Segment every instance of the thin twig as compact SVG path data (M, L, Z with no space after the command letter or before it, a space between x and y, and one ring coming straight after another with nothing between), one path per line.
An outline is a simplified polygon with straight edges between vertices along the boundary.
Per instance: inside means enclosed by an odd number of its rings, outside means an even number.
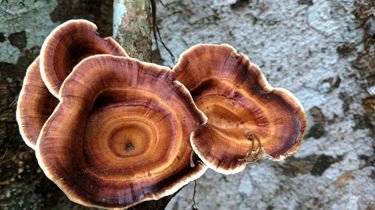
M151 0L152 15L153 23L153 32L157 49L160 51L158 45L158 40L157 35L158 35L163 46L168 52L171 56L173 64L174 62L175 64L175 58L174 56L167 46L166 46L161 37L159 29L157 25L156 8L156 4L155 0ZM165 5L160 1L163 6Z
M198 210L198 209L194 207L196 203L195 201L196 187L196 179L194 182L194 188L193 197L193 201L192 210Z
M163 6L167 8L169 8L160 0L159 1L161 4Z
M14 106L17 105L18 98L17 98L9 105L9 109L10 108Z

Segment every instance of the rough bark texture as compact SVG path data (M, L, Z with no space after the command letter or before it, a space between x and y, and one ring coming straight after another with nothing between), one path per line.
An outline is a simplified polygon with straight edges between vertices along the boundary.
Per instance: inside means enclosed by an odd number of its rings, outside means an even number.
M150 5L150 0L114 0L114 24L113 35L116 41L123 47L130 57L135 58L142 61L151 62L151 31L150 22L151 18Z
M249 209L253 210L274 209L293 210L322 209L343 210L348 209L375 210L375 200L374 134L375 128L375 16L375 1L345 0L279 0L215 0L205 1L163 0L165 7L158 5L158 24L166 44L177 57L186 49L199 43L208 43L217 44L228 43L249 57L252 62L258 65L272 86L288 89L300 100L307 114L308 127L300 149L296 154L281 163L263 160L248 165L243 172L228 177L209 170L197 181L195 207L199 209ZM193 182L177 194L167 206L168 210L192 209ZM160 47L163 63L173 67L169 54Z

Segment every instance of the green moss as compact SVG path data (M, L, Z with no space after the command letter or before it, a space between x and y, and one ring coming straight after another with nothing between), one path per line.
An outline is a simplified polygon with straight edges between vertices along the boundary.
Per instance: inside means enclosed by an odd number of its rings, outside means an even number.
M150 28L149 26L143 17L139 17L138 22L138 24L141 30L143 36L150 36Z

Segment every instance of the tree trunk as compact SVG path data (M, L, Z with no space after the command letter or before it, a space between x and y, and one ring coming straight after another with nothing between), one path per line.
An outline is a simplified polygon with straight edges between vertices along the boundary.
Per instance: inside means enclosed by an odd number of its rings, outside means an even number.
M135 58L141 61L151 62L151 52L152 54L151 45L151 31L150 22L151 18L150 5L150 0L114 0L114 9L113 36L118 43L123 47L130 57Z

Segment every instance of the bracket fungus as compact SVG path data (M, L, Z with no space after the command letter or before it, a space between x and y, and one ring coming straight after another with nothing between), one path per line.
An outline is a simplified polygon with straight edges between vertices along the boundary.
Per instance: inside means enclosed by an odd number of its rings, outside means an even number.
M107 54L128 57L123 48L115 41L110 37L103 39L98 35L96 25L86 20L70 20L59 26L51 32L44 42L41 51L41 57L40 64L42 77L47 87L53 95L57 97L60 88L63 82L75 66L83 59L92 55L101 54Z
M52 113L59 102L57 95L61 84L79 61L89 56L97 54L109 54L127 57L125 52L113 39L109 38L102 39L96 33L96 26L88 21L84 20L72 20L65 23L54 29L45 41L41 50L41 56L36 59L28 68L18 100L17 115L17 120L22 138L29 147L34 148L41 129L48 118ZM43 74L45 78L43 82Z
M183 84L191 93L197 107L205 113L209 121L191 134L191 144L196 153L207 166L221 173L227 174L236 173L243 170L248 162L253 162L266 154L278 161L294 153L299 149L306 126L306 118L301 104L288 90L271 87L261 73L258 67L250 62L244 54L238 55L235 49L227 45L197 45L181 55L180 59L173 71L173 78Z
M171 72L169 68L141 62L134 59L107 55L96 55L85 59L77 65L61 86L59 94L60 102L54 112L43 127L36 146L36 154L39 164L47 176L57 184L71 200L84 205L108 208L125 208L147 200L153 200L172 194L192 180L201 176L207 167L194 156L195 167L190 167L190 155L192 151L189 135L207 120L206 116L197 108L187 89L177 81L172 81Z

